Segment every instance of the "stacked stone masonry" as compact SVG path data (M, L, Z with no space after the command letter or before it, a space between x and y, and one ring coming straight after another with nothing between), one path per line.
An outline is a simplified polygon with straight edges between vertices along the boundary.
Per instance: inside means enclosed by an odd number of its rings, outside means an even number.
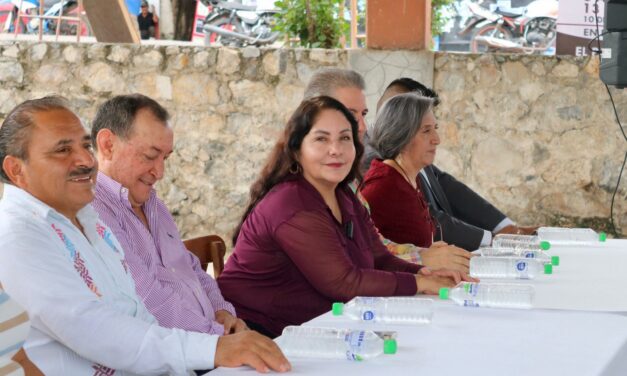
M442 98L442 105L436 110L442 141L435 163L484 195L514 219L524 224L582 225L607 230L611 197L627 145L622 139L604 86L598 78L598 64L593 60L568 57L544 57L512 55L474 55L400 51L269 49L246 48L241 50L225 48L83 44L0 43L0 121L20 101L57 93L68 98L88 127L99 105L114 95L139 92L157 99L174 115L175 151L167 163L166 177L158 185L158 191L174 215L184 238L213 232L229 239L247 201L249 189L289 116L301 100L304 86L315 70L325 66L350 67L366 76L370 123L374 120L375 104L384 87L394 78L408 76L434 86ZM616 195L615 218L621 232L627 234L627 182ZM627 92L613 90L619 114L627 123Z

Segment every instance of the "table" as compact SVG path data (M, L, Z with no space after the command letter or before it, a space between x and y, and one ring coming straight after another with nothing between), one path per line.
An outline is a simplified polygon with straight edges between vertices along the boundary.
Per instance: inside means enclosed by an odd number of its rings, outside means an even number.
M590 247L572 248L560 246L554 246L546 253L560 256L560 265L554 268L554 274L523 282L535 285L536 293L534 308L611 312L627 312L627 288L620 288L627 285L627 240L609 240L605 243L601 243L596 247Z
M517 310L459 307L448 301L436 301L433 322L428 325L411 326L403 325L365 324L327 313L302 325L313 326L398 331L398 353L360 362L295 358L290 359L295 375L437 375L597 375L610 376L627 374L627 293L623 286L627 286L627 240L614 240L592 248L572 248L556 246L549 252L560 256L561 265L555 268L555 274L531 282L536 288L536 301L532 310ZM229 369L219 368L209 375L254 374L254 370L246 368Z

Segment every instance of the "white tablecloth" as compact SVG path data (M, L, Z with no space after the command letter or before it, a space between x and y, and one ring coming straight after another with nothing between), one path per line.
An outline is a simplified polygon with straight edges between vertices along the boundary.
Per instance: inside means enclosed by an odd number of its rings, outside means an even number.
M331 316L329 312L303 325L343 328L368 328L376 330L394 330L398 332L398 354L386 355L363 362L351 362L344 360L291 359L294 375L368 375L379 376L402 375L552 375L627 375L627 240L619 240L592 248L576 248L554 247L550 253L560 256L561 265L555 268L555 274L529 282L536 286L536 299L533 310L513 310L459 307L448 301L436 301L433 323L421 326L371 325ZM212 375L243 373L253 374L254 370L246 368L222 369L213 370ZM581 311L612 311L617 313L587 312Z
M304 325L343 328L366 328L397 331L398 352L394 355L385 355L363 362L353 362L342 360L290 359L294 375L367 375L380 376L403 375L547 375L625 375L627 354L627 317L615 314L535 310L522 311L512 310L464 308L443 302L437 304L433 323L420 326L368 325L325 314ZM213 375L256 372L248 368L228 369L221 368L210 373Z
M523 282L533 284L536 288L536 298L534 304L534 308L619 312L627 312L627 240L609 240L605 243L600 243L599 247L586 247L574 248L555 246L546 253L560 256L560 265L554 268L554 275L544 275L537 279Z

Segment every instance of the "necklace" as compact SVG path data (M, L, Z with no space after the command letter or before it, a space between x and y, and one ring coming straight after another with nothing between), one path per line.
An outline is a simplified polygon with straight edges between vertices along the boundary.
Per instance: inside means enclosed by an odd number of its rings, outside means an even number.
M394 158L394 163L399 167L404 176L407 180L410 185L418 192L420 192L420 189L416 183L416 185L415 187L408 175L400 163L395 159Z

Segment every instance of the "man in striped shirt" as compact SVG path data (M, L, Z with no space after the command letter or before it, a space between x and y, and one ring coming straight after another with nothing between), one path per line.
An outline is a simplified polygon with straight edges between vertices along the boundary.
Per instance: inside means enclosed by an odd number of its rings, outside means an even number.
M0 181L5 184L0 206L0 279L6 292L25 309L31 319L31 328L24 347L29 358L45 375L122 375L155 374L188 375L193 370L249 364L261 371L272 369L287 371L291 367L275 343L269 339L251 331L222 336L159 326L138 295L119 242L89 204L93 200L97 166L90 139L78 117L70 110L67 101L57 96L25 101L10 112L0 127Z
M173 133L168 123L169 116L167 111L155 101L143 95L135 94L117 96L104 103L99 109L92 125L92 134L100 168L93 205L100 217L111 229L125 251L128 265L136 284L137 291L148 309L162 326L219 335L247 330L245 323L235 317L234 307L224 300L214 279L203 270L197 258L185 248L173 219L163 202L156 195L153 185L163 177L165 161L173 150Z

